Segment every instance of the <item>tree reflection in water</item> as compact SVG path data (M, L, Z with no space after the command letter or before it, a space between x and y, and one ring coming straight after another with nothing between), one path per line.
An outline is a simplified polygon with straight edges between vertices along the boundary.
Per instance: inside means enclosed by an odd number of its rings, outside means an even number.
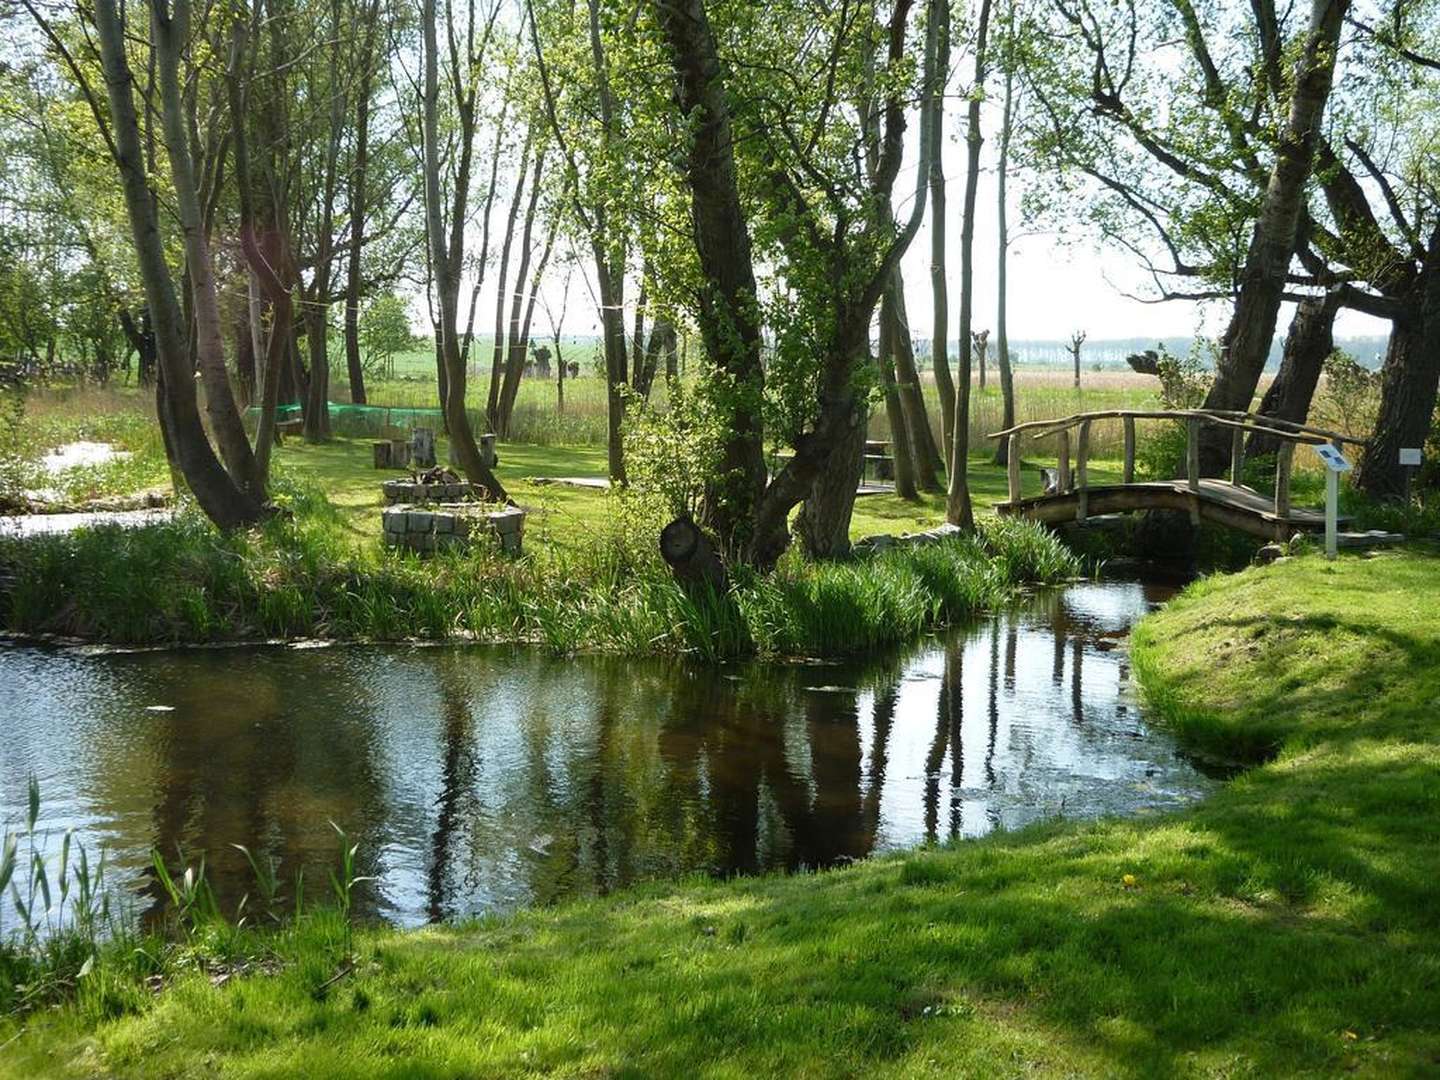
M231 906L250 887L249 870L230 844L244 843L321 883L335 858L332 819L351 832L378 883L360 898L361 909L406 923L452 918L607 891L641 879L829 866L908 845L978 835L1054 813L1117 813L1192 797L1207 787L1124 696L1129 672L1116 640L1150 599L1136 586L1085 585L892 656L857 664L706 668L673 662L546 656L523 650L365 647L316 651L244 650L75 659L23 648L0 652L0 679L15 717L12 736L0 746L0 777L38 775L44 790L86 792L65 804L66 821L97 847L100 840L142 890L150 848L205 856L217 888ZM23 807L23 780L0 791L0 817L17 817ZM174 711L147 712L158 701Z

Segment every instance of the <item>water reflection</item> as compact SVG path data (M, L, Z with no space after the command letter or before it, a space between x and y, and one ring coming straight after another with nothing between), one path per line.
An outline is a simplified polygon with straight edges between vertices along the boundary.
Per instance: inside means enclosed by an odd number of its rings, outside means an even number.
M724 670L589 657L557 659L522 650L383 647L204 651L88 657L23 648L0 649L0 821L20 820L27 775L39 776L52 828L74 827L91 845L106 844L142 904L158 897L146 871L149 849L205 857L220 894L233 902L249 888L248 871L233 842L276 856L286 871L324 882L337 845L330 821L341 824L361 845L363 872L378 879L363 901L373 913L408 924L606 891L636 880L700 871L721 874L829 865L916 843L979 835L1046 816L1136 812L1196 797L1209 787L1162 735L1148 729L1131 695L1123 639L1133 619L1164 594L1135 584L1080 585L878 663L811 667L740 666Z

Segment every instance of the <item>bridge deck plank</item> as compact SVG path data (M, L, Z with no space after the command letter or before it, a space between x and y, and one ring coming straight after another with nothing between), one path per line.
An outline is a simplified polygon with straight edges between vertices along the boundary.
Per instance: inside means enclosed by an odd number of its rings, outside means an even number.
M1273 499L1249 487L1237 487L1225 479L1201 478L1197 491L1192 492L1186 479L1089 486L1086 500L1093 504L1106 502L1106 497L1124 495L1133 505L1130 509L1147 509L1146 504L1153 501L1158 509L1163 502L1172 504L1175 496L1193 496L1207 502L1249 514L1264 521L1274 523L1282 520L1275 515ZM1078 492L1064 491L1026 498L1000 505L1005 512L1021 516L1050 517L1043 511L1077 500ZM1324 527L1324 511L1305 508L1291 508L1284 521L1307 528Z

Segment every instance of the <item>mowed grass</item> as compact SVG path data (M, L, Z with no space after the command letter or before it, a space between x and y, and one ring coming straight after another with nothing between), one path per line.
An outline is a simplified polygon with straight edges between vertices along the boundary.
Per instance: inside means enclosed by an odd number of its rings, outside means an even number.
M607 493L602 489L534 482L546 478L605 477L607 465L603 446L539 446L504 442L497 447L500 459L497 475L515 501L532 513L526 524L527 541L573 550L592 540L597 524L608 516ZM292 438L274 455L281 468L319 482L342 515L347 533L360 543L378 538L380 529L381 482L404 474L400 470L374 470L369 440L337 439L319 445ZM945 495L924 493L918 502L908 502L890 493L858 497L855 504L850 535L855 539L880 533L915 532L933 528L945 520ZM1008 498L1007 475L987 457L973 454L968 468L972 499L977 512L985 512ZM1022 489L1028 496L1044 490L1039 458L1022 469ZM1089 469L1092 483L1119 482L1119 462L1094 462ZM444 460L447 446L442 438L439 459Z
M1423 1076L1440 1069L1440 747L1437 743L1440 557L1416 549L1370 558L1305 558L1201 582L1140 625L1133 655L1158 720L1174 722L1184 741L1212 755L1261 762L1207 801L1177 814L1086 824L1057 823L814 875L655 886L461 927L360 933L355 972L343 978L332 926L276 937L277 973L236 978L217 988L202 971L181 977L159 995L141 989L110 1002L117 1015L94 1024L73 1008L34 1017L25 1028L0 1020L0 1072L16 1076L454 1077L465 1076Z

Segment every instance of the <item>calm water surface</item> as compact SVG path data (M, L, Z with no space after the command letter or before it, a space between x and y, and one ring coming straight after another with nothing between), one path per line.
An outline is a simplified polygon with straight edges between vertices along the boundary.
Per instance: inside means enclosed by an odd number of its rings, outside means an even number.
M603 892L639 879L830 865L924 842L979 835L1046 817L1146 812L1200 797L1211 788L1164 733L1149 728L1134 698L1124 641L1131 623L1169 592L1136 584L1080 584L881 661L862 664L706 669L660 661L547 657L532 650L386 647L228 649L98 656L15 647L0 650L0 824L22 820L27 776L39 777L49 829L73 828L94 849L102 843L142 907L156 894L147 871L149 850L204 854L221 900L233 903L251 884L235 842L272 853L319 888L335 858L334 819L360 841L362 872L377 875L362 902L372 914L411 924Z

